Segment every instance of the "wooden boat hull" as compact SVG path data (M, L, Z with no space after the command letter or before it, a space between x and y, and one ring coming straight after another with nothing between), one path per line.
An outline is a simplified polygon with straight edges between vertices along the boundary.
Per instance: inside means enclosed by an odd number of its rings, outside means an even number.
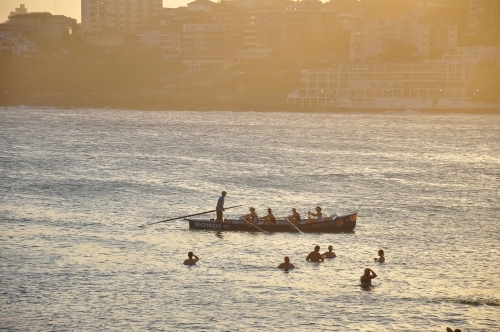
M356 225L357 212L348 215L338 216L333 220L320 223L299 224L295 226L305 233L329 233L352 232ZM187 218L190 229L196 229L220 231L236 231L259 232L259 229L241 220L225 220L225 223L214 222L214 219L191 218ZM283 220L278 220L276 225L266 225L260 224L256 225L263 230L269 232L298 232L296 228Z

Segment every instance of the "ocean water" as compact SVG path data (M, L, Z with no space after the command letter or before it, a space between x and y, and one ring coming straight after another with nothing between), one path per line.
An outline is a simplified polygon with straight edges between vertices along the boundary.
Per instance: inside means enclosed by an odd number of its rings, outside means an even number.
M500 274L499 253L500 225L500 115L422 114L418 112L352 113L265 113L157 111L150 112L103 109L63 109L16 107L0 109L0 330L17 331L133 331L394 331L444 331L447 326L465 331L500 331ZM241 208L226 210L226 217L240 217L253 205L261 215L271 206L278 216L288 215L293 206L304 216L318 204L326 214L359 212L355 232L342 234L249 233L190 230L183 219L140 228L143 224L213 209L222 190L227 191L226 206L243 204ZM318 244L324 252L331 243L338 257L319 264L305 262L305 256ZM369 290L359 287L359 278L367 266L378 274ZM297 268L287 273L275 267L288 255ZM197 266L187 267L181 264L191 250L201 258ZM386 252L386 264L372 261L380 248Z

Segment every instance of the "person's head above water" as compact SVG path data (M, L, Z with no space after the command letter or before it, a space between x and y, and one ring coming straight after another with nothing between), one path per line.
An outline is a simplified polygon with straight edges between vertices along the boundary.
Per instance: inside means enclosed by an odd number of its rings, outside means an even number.
M288 256L285 256L284 259L285 263L289 263L290 261L290 260Z
M251 207L248 209L253 212L254 210L255 212L255 208Z
M370 269L369 268L365 268L364 273L365 276L369 276L370 274Z
M320 250L320 246L318 245L315 246L315 251L319 251Z
M332 251L333 249L332 245L329 245L328 247L329 251Z
M191 258L193 257L193 252L189 251L191 252L188 252L188 257Z
M380 256L383 256L384 254L384 252L381 248L378 252L379 257Z
M226 192L224 191L222 191L221 195L224 196L226 196Z
M271 210L273 209L269 208L267 209L268 213L271 213L273 211Z
M294 208L293 207L291 211L293 212L296 212L296 209Z

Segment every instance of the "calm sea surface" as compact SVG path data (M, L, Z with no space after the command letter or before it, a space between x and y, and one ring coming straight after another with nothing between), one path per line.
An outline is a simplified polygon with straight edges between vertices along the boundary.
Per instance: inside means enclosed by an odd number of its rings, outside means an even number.
M61 109L18 107L0 109L0 329L22 331L96 331L100 330L197 331L385 331L397 330L444 331L447 326L465 331L500 331L500 201L500 115L393 113L365 114L190 112L148 112L99 109ZM142 224L213 209L222 190L227 190L226 206L242 204L241 208L226 211L228 217L239 217L253 205L261 215L270 206L282 217L295 206L304 216L318 204L327 214L358 212L356 232L345 234L276 234L199 231L189 231L187 221L180 220L139 228ZM318 244L324 252L331 243L338 257L320 264L305 262L305 256ZM367 266L378 274L370 291L359 287L359 278ZM286 254L298 268L287 273L276 268ZM201 258L197 266L187 267L181 264L191 250ZM386 264L377 264L373 260L380 248L386 252Z

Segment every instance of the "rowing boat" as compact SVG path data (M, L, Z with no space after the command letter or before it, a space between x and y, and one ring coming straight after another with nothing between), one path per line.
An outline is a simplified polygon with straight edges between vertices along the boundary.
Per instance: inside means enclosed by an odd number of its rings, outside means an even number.
M339 216L335 216L332 220L328 220L324 222L298 224L294 225L303 232L308 233L328 233L351 232L355 229L356 223L357 213L350 214ZM197 229L223 231L245 231L254 232L259 231L257 228L241 219L225 219L224 222L217 222L213 219L201 218L185 218L189 223L190 229ZM261 224L262 223L257 224L258 228L268 232L299 232L290 223L283 219L284 220L277 220L277 225Z

